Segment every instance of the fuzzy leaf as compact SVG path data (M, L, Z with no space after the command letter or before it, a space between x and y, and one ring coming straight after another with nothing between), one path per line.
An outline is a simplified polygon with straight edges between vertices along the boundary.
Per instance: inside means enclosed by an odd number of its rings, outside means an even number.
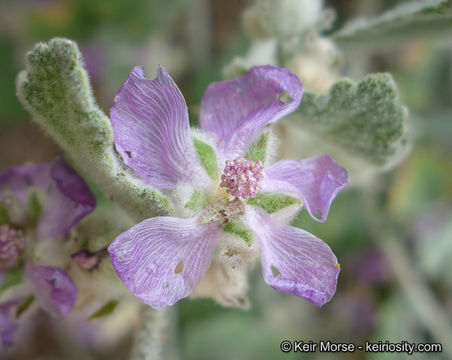
M350 80L342 80L334 84L328 91L321 95L305 92L302 104L294 114L289 117L291 123L318 136L328 144L339 148L345 152L372 164L382 166L386 164L405 149L406 142L406 128L407 110L400 102L397 88L390 74L383 73L369 75L356 84Z
M259 161L264 164L266 158L267 148L269 136L270 135L269 131L267 131L259 137L251 146L248 151L245 157L253 161Z
M28 203L28 209L31 222L32 226L36 226L38 222L41 215L42 209L42 205L37 190L32 188L29 192L28 197L29 198Z
M215 179L217 175L217 161L215 152L211 146L195 138L194 140L195 147L203 165L206 170L208 174L211 178Z
M68 39L55 38L46 43L38 43L26 57L26 70L20 73L17 80L17 93L20 100L32 115L32 119L42 127L57 143L71 160L75 168L89 180L96 184L108 197L118 203L132 216L138 221L151 216L167 214L170 210L169 203L161 193L148 187L127 168L117 156L113 148L113 131L109 118L96 106L80 52L76 44Z
M376 48L399 44L404 42L418 40L424 38L435 38L441 35L444 37L450 36L452 32L452 0L420 0L403 3L397 6L378 17L373 19L360 19L353 21L331 36L338 44L348 46L356 46L370 48Z
M250 230L244 225L244 223L239 220L231 220L225 225L224 230L224 232L233 234L243 239L246 243L251 244L252 242L252 234Z
M267 211L270 215L271 214L278 211L288 206L296 204L301 204L301 201L299 199L282 194L274 193L259 193L256 197L248 199L247 203L251 205L255 205L260 207Z
M208 200L204 192L200 191L194 191L189 201L185 204L185 208L198 212L202 210L208 204Z

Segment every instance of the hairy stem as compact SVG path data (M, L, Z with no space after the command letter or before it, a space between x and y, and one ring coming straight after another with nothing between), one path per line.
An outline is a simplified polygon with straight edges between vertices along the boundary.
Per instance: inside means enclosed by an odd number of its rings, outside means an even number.
M174 360L178 358L177 349L173 342L175 334L173 324L175 320L175 307L166 307L159 310L155 310L148 306L144 305L141 310L142 314L141 319L141 326L137 335L134 348L132 353L131 360Z
M452 358L452 327L446 312L436 298L420 274L415 269L404 247L394 235L389 232L385 234L380 244L401 287L409 301L411 302L420 319L431 334L436 339L441 343L444 352L448 358Z

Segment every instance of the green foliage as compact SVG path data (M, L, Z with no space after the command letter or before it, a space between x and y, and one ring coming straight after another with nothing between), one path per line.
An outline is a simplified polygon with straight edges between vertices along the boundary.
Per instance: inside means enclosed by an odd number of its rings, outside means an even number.
M302 104L289 118L293 124L320 137L330 145L337 146L349 154L355 156L375 165L385 165L394 157L404 150L406 143L406 126L407 110L400 102L397 88L390 74L383 73L369 75L357 84L347 79L337 82L324 94L319 95L309 92L305 92Z
M202 210L208 203L207 197L203 191L194 191L189 201L185 204L185 208L187 208L196 212L198 212Z
M35 298L34 296L29 296L20 304L16 311L16 315L15 313L16 318L19 318L30 306L33 302L34 302Z
M66 39L56 38L46 43L38 43L27 56L26 70L19 74L17 82L17 93L20 100L31 114L33 119L54 139L72 161L75 168L89 180L96 184L106 195L124 208L130 215L139 220L153 216L166 214L171 211L169 203L161 193L145 184L139 179L121 162L113 148L113 131L109 118L96 106L81 55L75 43Z
M41 202L39 198L38 191L35 189L30 189L28 196L29 200L28 201L29 215L32 226L36 226L41 215L42 210L42 206Z
M259 193L256 197L248 199L247 204L259 206L265 210L270 214L278 211L288 206L296 204L301 204L301 201L299 199L282 194L274 193Z
M361 19L351 23L333 35L333 39L340 45L348 45L359 46L360 49L365 48L380 48L389 45L402 43L410 40L414 41L423 38L442 36L446 37L452 33L452 0L421 0L405 2L374 19L370 19L365 21Z
M91 320L99 318L104 317L112 313L116 308L119 303L117 300L112 300L108 302L103 306L92 314L87 320Z
M0 286L0 295L4 293L6 290L23 282L23 270L20 266L19 268L14 269L7 271L7 272L4 279Z
M259 161L262 163L266 162L265 161L267 149L268 139L270 134L269 131L267 131L259 137L250 147L245 157L251 160L255 161Z
M205 143L195 138L194 140L195 147L203 165L205 168L209 176L214 179L217 177L217 160L215 152L212 147Z
M98 108L94 102L86 73L83 67L83 61L75 43L65 39L53 39L48 44L38 43L27 56L27 72L19 74L18 85L18 96L30 112L41 117L37 122L42 126L59 142L67 142L69 147L73 149L78 147L82 144L88 148L84 151L91 155L111 146L113 135L109 120Z
M239 220L231 220L225 225L224 230L225 232L230 233L239 237L249 244L253 243L252 242L252 234L250 230L244 225L244 223Z

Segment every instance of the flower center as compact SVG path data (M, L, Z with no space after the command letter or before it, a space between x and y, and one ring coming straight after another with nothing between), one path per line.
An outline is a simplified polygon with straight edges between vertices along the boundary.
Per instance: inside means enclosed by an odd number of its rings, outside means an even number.
M260 189L259 181L263 178L263 166L260 161L256 162L249 159L245 159L241 157L238 157L234 160L227 160L221 180L220 187L226 188L226 192L230 195L246 199L251 197L255 197Z
M17 230L7 225L0 225L0 269L5 268L11 268L17 266L20 260L21 251L23 250L24 246L24 239L20 230Z

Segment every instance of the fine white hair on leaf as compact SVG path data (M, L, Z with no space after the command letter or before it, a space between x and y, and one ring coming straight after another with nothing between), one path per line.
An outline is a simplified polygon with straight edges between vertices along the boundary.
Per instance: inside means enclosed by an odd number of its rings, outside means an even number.
M216 149L215 139L213 138L212 134L211 134L204 130L199 128L192 128L190 129L192 137L193 138L199 140L209 145L212 149Z
M285 207L278 211L271 214L271 216L278 220L282 223L286 224L290 224L295 218L300 211L302 210L303 206L304 205L300 204L297 203L292 205Z
M279 157L279 143L280 145L279 139L275 135L273 131L273 126L270 126L268 130L268 135L266 147L266 153L264 163L265 166L268 166L274 163Z
M194 187L188 184L179 184L176 188L168 192L168 197L171 201L174 208L174 212L177 217L186 218L190 217L194 215L193 210L186 207L186 205L192 197L195 190Z

